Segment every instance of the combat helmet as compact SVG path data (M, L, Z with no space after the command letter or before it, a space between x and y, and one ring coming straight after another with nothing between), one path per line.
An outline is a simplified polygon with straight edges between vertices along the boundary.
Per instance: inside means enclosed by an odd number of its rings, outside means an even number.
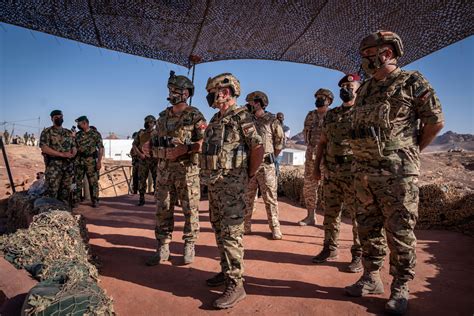
M238 79L233 75L230 73L224 73L211 78L209 78L206 85L206 90L209 91L214 88L216 89L229 87L232 91L234 96L236 97L240 96L241 91L240 88L240 83Z
M193 97L195 87L191 80L185 76L179 75L175 75L175 71L170 71L170 76L168 80L168 84L167 85L169 89L171 85L172 86L183 90L188 89L190 98L192 95Z
M255 91L247 95L246 100L247 102L254 101L260 101L263 108L267 107L269 103L268 97L264 92L260 91Z
M144 120L145 122L146 123L151 122L155 122L156 120L156 119L153 115L150 115L146 116Z
M317 90L314 95L316 98L316 95L320 94L325 96L331 99L331 103L334 99L334 97L333 93L329 90L327 89L321 88Z
M390 31L380 30L369 35L362 40L359 47L359 52L361 53L366 49L372 47L377 47L386 44L392 45L395 51L396 56L399 57L403 56L404 52L403 45L401 38L395 33Z

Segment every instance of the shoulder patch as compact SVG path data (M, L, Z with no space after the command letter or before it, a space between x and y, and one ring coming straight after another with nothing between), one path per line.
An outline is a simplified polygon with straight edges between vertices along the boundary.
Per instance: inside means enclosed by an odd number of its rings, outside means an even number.
M254 133L256 129L255 130L255 125L251 122L247 123L242 124L242 130L244 134L244 136L248 137L251 133Z

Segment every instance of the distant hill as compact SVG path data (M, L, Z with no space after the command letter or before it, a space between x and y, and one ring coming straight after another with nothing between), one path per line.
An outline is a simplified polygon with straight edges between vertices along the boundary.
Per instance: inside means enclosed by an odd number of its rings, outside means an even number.
M443 134L435 138L432 144L428 147L426 151L432 152L433 151L447 151L451 149L462 149L468 151L474 151L474 135L470 134L459 134L452 131L448 131ZM302 132L301 132L290 138L296 144L300 144L304 141L304 137Z

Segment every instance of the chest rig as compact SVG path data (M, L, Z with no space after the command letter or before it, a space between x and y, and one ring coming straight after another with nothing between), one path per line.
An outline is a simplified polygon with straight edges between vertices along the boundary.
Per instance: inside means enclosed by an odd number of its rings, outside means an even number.
M353 111L351 135L351 146L354 156L363 160L369 160L378 157L383 157L387 155L392 151L417 144L416 135L417 135L418 125L416 114L413 108L413 99L410 91L411 87L418 79L415 73L402 71L386 85L377 86L374 80L370 80L361 86Z
M232 110L223 117L219 117L218 113L212 118L206 130L202 149L201 168L204 170L228 170L242 168L247 168L248 164L249 149L245 142L241 132L240 123L245 117L245 107Z
M310 116L308 118L305 122L305 129L307 134L306 137L308 143L307 145L312 147L316 147L319 141L320 136L321 134L322 126L324 119L324 115L319 115L316 110L314 110L310 112Z
M352 123L351 116L353 107L347 107L341 106L329 111L325 118L325 130L328 141L325 153L325 160L328 162L334 163L339 165L345 163L350 163L352 160L352 151L349 143L351 136Z
M194 123L194 114L191 108L187 108L179 115L173 115L170 107L164 111L161 112L157 121L156 134L153 139L153 155L160 160L166 159L166 149L175 147L182 144L187 145L192 144L195 140L193 139ZM178 158L178 161L191 161L197 164L199 158L197 153L193 153L184 155Z
M261 136L264 147L264 151L265 155L272 154L274 153L273 138L273 134L272 125L276 118L273 114L267 112L263 117L254 119L254 121L258 134Z

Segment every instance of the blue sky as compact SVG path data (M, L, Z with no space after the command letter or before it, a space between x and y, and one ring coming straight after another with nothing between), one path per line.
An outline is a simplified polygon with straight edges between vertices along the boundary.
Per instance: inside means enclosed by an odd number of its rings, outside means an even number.
M124 137L142 127L144 117L149 114L156 115L167 106L167 91L166 84L170 70L175 70L177 74L187 74L187 69L170 63L110 51L41 33L2 23L0 30L0 123L16 121L15 133L22 134L26 131L37 133L39 116L41 128L50 125L49 112L56 108L64 110L65 127L71 127L78 116L86 115L105 137L110 131ZM308 111L314 109L314 91L321 87L330 88L337 97L338 93L337 81L344 75L340 72L314 66L283 62L252 60L239 60L208 63L196 66L196 94L193 101L209 120L214 111L207 106L204 88L208 77L224 72L231 72L238 77L242 85L242 96L238 103L245 104L244 95L254 90L266 91L271 102L268 110L275 113L282 110L286 116L286 124L290 126L293 134L302 130L304 118ZM462 133L474 133L474 83L473 79L474 65L474 37L470 37L405 66L409 70L419 70L431 83L440 98L446 118L445 131L450 130ZM339 99L334 103L339 105Z

